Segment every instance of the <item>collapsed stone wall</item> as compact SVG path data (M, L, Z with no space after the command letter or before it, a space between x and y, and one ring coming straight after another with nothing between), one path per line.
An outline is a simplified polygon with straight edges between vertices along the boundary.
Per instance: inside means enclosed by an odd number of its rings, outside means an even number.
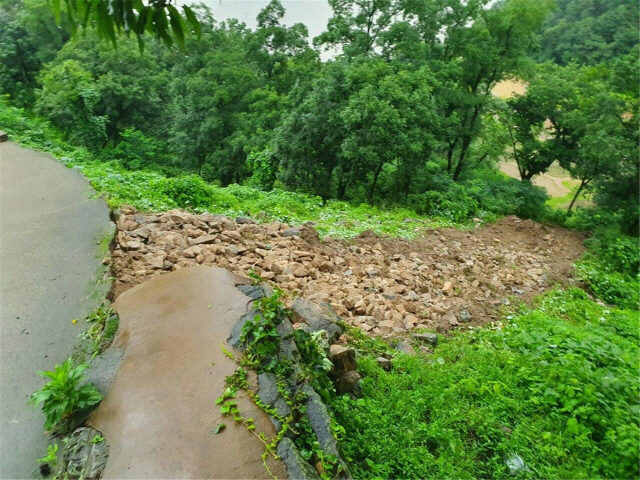
M318 303L328 303L348 323L367 333L385 337L405 335L415 329L434 329L441 331L466 325L484 324L496 320L496 309L515 300L528 300L558 281L565 281L572 264L583 252L581 234L508 216L493 225L471 231L434 230L413 241L379 238L369 231L350 241L319 239L311 223L296 228L282 223L257 224L247 217L238 217L234 221L224 216L205 213L198 215L179 210L155 214L141 214L131 207L124 207L116 215L117 233L113 259L113 270L116 277L116 294L157 275L195 264L219 266L245 276L252 270L284 290Z
M338 323L339 318L329 305L319 305L297 297L292 303L293 323L286 318L277 327L280 340L279 361L286 361L291 367L291 373L286 380L286 386L292 398L296 392L302 392L306 398L306 414L323 452L338 459L340 473L337 478L344 479L350 478L348 467L341 457L337 441L333 435L329 410L311 384L304 379L299 362L301 355L292 336L294 329L300 329L312 334L318 332L325 341L320 343L332 365L329 375L333 381L338 393L359 394L359 377L357 371L356 353L353 348L341 343L342 330ZM303 458L294 441L296 435L288 431L287 436L278 443L277 453L285 465L290 479L318 479L323 467L319 465L313 466ZM264 372L257 376L257 394L261 402L270 407L275 408L280 417L286 417L291 414L291 410L277 385L278 379L274 373ZM228 343L237 350L243 351L247 348L242 339L242 332L245 324L261 314L253 307L233 328ZM244 293L256 300L272 294L272 290L267 284L258 287L242 285L238 286ZM277 431L282 428L281 420L273 416L269 416Z

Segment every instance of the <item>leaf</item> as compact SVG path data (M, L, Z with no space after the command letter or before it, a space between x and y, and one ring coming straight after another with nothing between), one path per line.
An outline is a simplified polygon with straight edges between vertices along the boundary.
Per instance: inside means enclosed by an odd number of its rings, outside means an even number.
M214 434L218 434L225 430L226 426L226 424L222 423L223 424L218 424L216 428L213 431Z
M182 47L184 47L185 40L184 35L183 26L183 22L182 18L177 10L174 6L169 4L167 8L169 12L169 17L172 30L175 37L178 43Z
M567 420L567 432L571 434L577 434L579 431L579 424L577 418L573 417Z
M188 22L189 22L193 30L196 34L199 40L201 37L201 33L200 24L196 16L191 8L187 6L182 7Z

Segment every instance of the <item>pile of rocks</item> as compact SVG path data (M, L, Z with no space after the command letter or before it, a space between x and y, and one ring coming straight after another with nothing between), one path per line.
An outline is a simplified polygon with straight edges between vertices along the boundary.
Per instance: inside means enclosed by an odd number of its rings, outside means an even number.
M286 291L318 303L326 302L347 322L368 333L382 336L403 335L417 328L446 330L466 324L481 324L493 321L497 308L517 300L527 300L543 291L553 282L565 280L572 262L582 254L582 237L574 232L508 217L488 227L472 231L448 230L433 230L413 241L379 238L369 232L351 241L320 239L312 224L295 227L280 223L258 224L246 217L230 218L208 213L198 215L179 210L174 210L158 214L141 214L128 206L116 213L117 235L111 261L116 278L115 295L156 275L196 264L219 266L245 276L252 270Z

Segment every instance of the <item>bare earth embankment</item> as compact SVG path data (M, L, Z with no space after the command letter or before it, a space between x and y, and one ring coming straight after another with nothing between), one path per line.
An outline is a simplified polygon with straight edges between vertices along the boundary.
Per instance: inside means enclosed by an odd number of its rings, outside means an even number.
M367 232L352 240L319 239L312 226L292 227L278 223L257 225L247 218L230 219L206 213L197 215L178 210L157 214L137 214L133 208L125 208L117 221L118 231L112 261L116 280L115 296L157 275L196 264L219 266L245 276L252 270L287 291L316 302L327 302L349 323L366 332L383 336L400 335L417 328L427 328L442 331L466 324L480 325L493 321L500 306L532 298L558 282L565 282L570 274L571 264L583 253L582 234L509 216L494 224L470 231L447 229L430 231L422 237L409 241L379 237Z

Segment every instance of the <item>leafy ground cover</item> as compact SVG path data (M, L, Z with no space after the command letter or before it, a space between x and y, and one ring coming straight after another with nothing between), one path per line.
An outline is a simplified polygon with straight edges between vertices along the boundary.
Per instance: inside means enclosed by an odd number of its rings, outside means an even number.
M634 478L638 476L638 450L640 446L639 368L638 312L606 306L591 300L582 289L555 290L541 298L533 308L522 308L518 313L508 316L499 328L483 328L442 339L432 355L412 357L401 354L395 357L391 371L384 371L374 359L387 349L386 344L355 335L353 342L361 351L360 372L363 377L364 398L340 397L334 404L338 419L347 433L343 447L355 478L503 478L511 476L506 460L517 454L528 466L519 475L532 478Z

